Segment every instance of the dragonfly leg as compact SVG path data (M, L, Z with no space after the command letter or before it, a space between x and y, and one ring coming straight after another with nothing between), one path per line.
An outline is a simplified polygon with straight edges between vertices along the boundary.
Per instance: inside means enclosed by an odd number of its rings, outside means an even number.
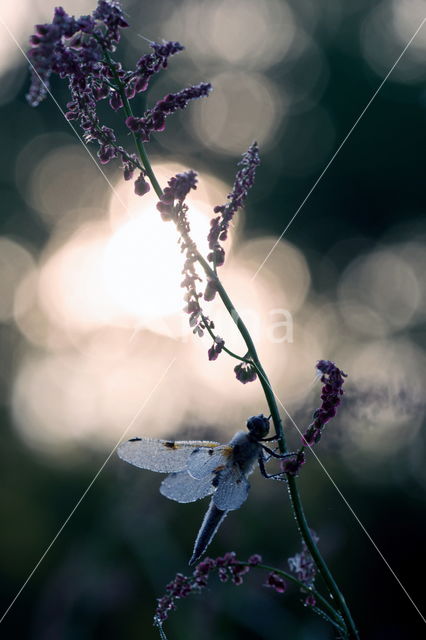
M292 456L296 455L295 454L294 452L292 453L279 454L274 451L268 447L262 444L260 445L262 449L266 451L271 456L279 459L283 459Z
M263 442L269 442L276 441L278 440L278 436L276 435L266 438L264 438L259 441Z
M285 472L281 472L273 474L269 474L267 473L263 456L259 456L259 466L262 476L266 478L267 479L280 479L284 480L283 476L285 476Z

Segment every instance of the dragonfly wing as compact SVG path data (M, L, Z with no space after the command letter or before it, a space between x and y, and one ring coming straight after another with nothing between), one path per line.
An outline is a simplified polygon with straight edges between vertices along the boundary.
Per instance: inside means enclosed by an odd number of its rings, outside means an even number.
M213 497L213 502L218 509L225 510L234 510L239 508L247 498L250 485L246 477L242 472L238 465L233 465L225 468L218 476L217 489Z
M185 470L177 473L172 473L165 478L161 484L160 488L160 492L166 497L181 503L189 503L205 497L213 492L215 488L212 484L214 477L214 473L199 480L195 479Z
M187 469L190 475L196 479L201 479L213 473L217 473L229 465L232 460L233 446L229 445L220 445L215 447L198 447L193 450L189 457L187 465Z
M119 457L129 463L140 468L158 472L167 473L183 471L186 467L190 456L195 449L213 450L220 443L203 441L179 441L144 438L132 438L132 439L119 445L117 452Z

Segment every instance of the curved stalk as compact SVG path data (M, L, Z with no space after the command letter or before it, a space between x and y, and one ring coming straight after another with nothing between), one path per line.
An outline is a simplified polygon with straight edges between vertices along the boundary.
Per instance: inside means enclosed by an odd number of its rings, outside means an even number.
M257 370L273 422L278 441L280 453L287 453L287 448L281 418L272 388L258 356L254 343L246 326L215 272L201 254L195 249L196 259L202 267L207 277L215 282L218 294L237 327L245 343L252 362ZM353 640L358 640L358 633L346 603L332 575L320 553L312 537L303 508L295 477L288 475L288 487L292 505L300 533L320 572L339 610L348 630L348 639ZM161 199L163 192L157 180L143 145L133 132L133 137L140 159L157 195ZM132 116L133 113L122 84L107 50L105 56L114 77L127 116ZM230 353L234 358L235 354Z
M359 638L357 630L346 602L331 573L316 544L313 539L309 528L303 508L295 476L287 475L288 484L288 488L291 500L300 532L311 555L332 596L335 600L337 605L346 624L348 632L348 637L355 640Z
M312 594L318 602L320 602L328 612L336 621L339 626L342 624L342 619L330 604L315 588L307 586L289 573L283 570L260 563L253 568L260 568L277 574L282 576L287 580L299 587L299 589L306 591L307 594ZM249 562L239 561L236 563L245 566L253 567Z
M143 144L133 131L132 133L132 137L143 166L150 181L158 197L161 199L163 193L160 185L157 180L146 152ZM106 61L112 73L115 83L115 88L119 93L123 103L123 107L127 117L133 116L133 112L129 101L125 93L124 87L118 75L113 62L107 49L103 48Z
M295 477L287 474L289 493L300 533L318 568L331 594L340 610L348 630L348 637L352 640L358 640L358 633L344 598L339 589L311 534L303 508ZM223 302L245 341L250 355L259 374L259 379L262 385L278 438L278 442L281 454L287 452L281 421L274 393L258 357L254 344L248 330L218 278L203 257L198 254L197 258L209 278L214 279L217 290Z
M253 363L260 374L259 379L266 397L272 418L278 441L281 453L287 453L286 443L281 419L271 386L264 370L261 364L254 344L250 334L244 322L232 302L218 277L203 256L197 250L196 255L198 261L209 278L215 281L217 291L228 312L239 330L244 340Z
M247 358L239 356L233 352L225 346L224 347L223 345L222 350L235 359L239 360L239 361L251 364L251 360ZM209 323L204 315L201 315L202 319L204 323L205 327L209 334L212 338L214 340L217 338L211 328Z

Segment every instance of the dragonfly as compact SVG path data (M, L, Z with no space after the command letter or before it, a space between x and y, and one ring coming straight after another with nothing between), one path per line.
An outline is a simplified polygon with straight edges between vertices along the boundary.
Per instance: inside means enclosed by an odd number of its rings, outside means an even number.
M157 472L170 474L161 482L160 491L163 496L181 503L188 503L212 495L211 500L197 536L189 565L195 564L205 552L228 513L239 508L247 498L250 486L248 478L258 462L262 475L269 478L278 476L283 474L266 474L265 462L271 457L282 458L293 454L277 454L263 443L277 440L277 436L267 437L269 432L269 419L260 414L250 418L247 422L247 431L238 431L227 445L209 441L181 441L135 437L119 445L117 452L121 459L137 467Z

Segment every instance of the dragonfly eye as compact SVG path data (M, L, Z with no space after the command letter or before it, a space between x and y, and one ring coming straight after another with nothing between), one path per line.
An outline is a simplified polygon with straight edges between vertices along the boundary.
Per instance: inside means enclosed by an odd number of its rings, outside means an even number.
M247 427L251 434L257 439L262 439L268 434L269 430L269 419L264 416L263 414L259 414L248 419L247 423Z

